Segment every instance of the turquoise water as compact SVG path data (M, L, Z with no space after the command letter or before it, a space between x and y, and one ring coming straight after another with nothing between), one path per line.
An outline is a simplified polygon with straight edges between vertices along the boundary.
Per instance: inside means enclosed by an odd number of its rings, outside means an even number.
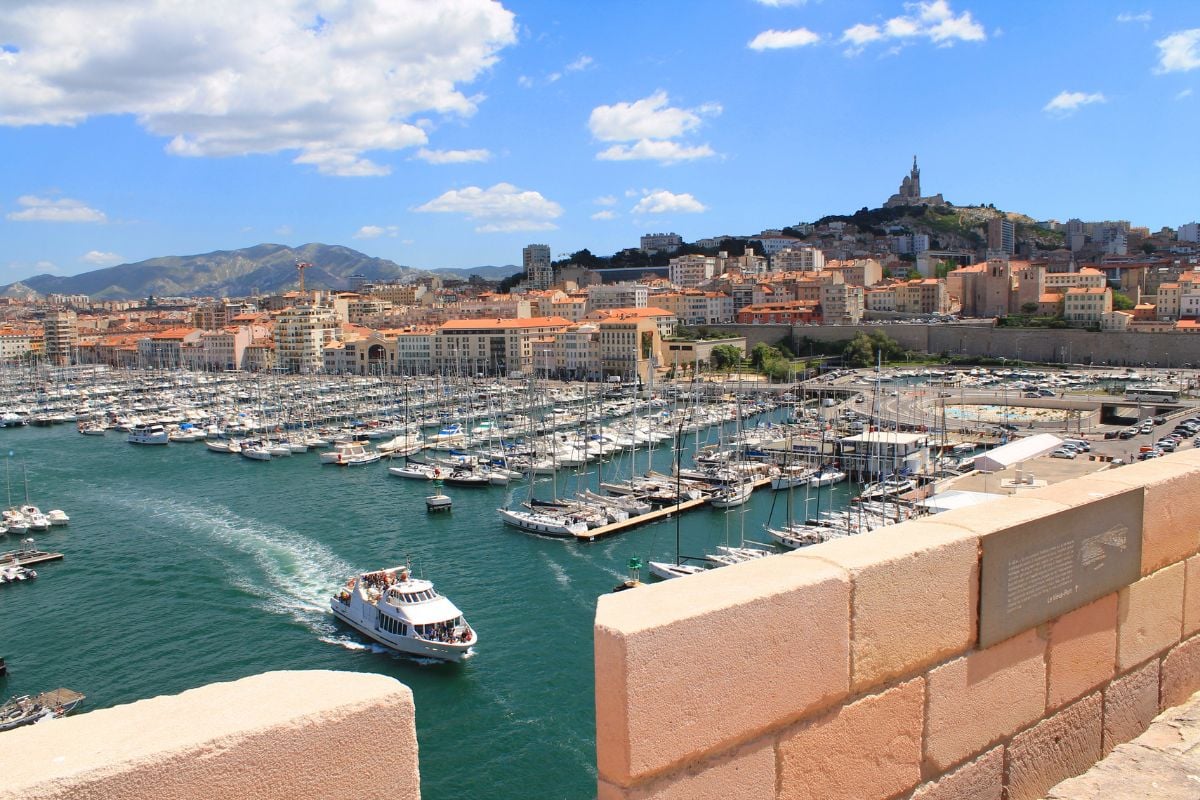
M524 499L524 482L483 489L446 489L456 502L451 514L427 515L422 504L430 484L390 477L381 464L349 469L319 465L313 453L263 463L209 452L200 443L141 448L126 444L122 433L88 438L64 427L0 429L0 455L12 451L14 501L24 497L20 465L27 464L30 500L44 509L61 508L71 516L70 527L33 535L39 547L65 552L65 561L41 565L37 581L0 587L0 654L7 658L11 674L0 682L0 698L64 686L84 692L91 710L271 670L326 669L384 673L410 686L415 694L423 792L425 798L505 798L547 793L566 798L595 795L592 630L596 598L624 578L628 558L674 559L676 522L664 521L588 545L532 537L502 526L493 510L512 492ZM460 665L415 660L379 651L332 620L326 597L356 571L402 563L407 559L458 605L482 637L477 655ZM704 509L683 516L684 552L700 553L727 540L759 539L774 498L760 490L741 513ZM671 454L661 448L654 466L669 471ZM0 537L0 549L16 548L18 536ZM606 481L613 470L630 471L620 460L604 468ZM782 521L785 500L779 494L773 518ZM552 492L547 478L538 487L539 497Z

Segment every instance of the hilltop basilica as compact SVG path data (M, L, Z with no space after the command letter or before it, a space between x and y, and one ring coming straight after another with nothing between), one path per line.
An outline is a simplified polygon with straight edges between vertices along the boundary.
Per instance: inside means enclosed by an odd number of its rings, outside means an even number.
M887 200L883 207L888 208L903 206L931 206L946 205L941 193L931 196L922 196L920 185L920 172L917 162L917 158L914 154L913 164L910 174L902 179L898 192Z

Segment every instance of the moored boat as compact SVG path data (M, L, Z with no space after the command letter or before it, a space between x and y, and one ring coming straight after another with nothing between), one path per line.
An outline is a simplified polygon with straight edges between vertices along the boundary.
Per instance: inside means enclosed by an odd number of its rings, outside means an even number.
M0 706L0 732L18 727L64 716L75 710L85 699L84 694L61 688L34 696L27 696L14 697Z

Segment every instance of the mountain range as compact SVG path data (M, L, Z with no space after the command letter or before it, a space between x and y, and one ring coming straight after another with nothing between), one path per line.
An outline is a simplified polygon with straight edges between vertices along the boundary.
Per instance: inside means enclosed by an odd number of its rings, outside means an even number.
M462 279L472 274L495 280L520 271L518 266L490 266L456 269L424 270L397 264L390 260L372 257L344 246L312 243L294 247L278 244L265 243L246 248L186 256L166 256L92 271L73 276L39 275L0 288L0 295L27 298L37 294L84 294L96 299L120 300L160 296L192 296L233 297L264 293L278 293L296 288L298 281L296 261L312 264L305 272L305 288L341 290L348 289L350 275L364 275L368 280L406 282L430 275Z

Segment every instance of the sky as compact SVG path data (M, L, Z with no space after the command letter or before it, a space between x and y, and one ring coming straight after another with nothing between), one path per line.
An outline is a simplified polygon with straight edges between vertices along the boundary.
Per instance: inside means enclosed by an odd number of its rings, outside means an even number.
M269 242L341 244L407 266L434 268L519 263L525 243L548 243L555 257L585 248L603 256L636 245L644 232L677 232L686 239L751 233L883 204L918 155L924 190L960 205L987 203L1042 219L1128 220L1155 230L1199 218L1200 3L1002 0L606 0L602 3L516 0L5 0L0 3L0 284L43 273L67 275L159 256L196 254Z

